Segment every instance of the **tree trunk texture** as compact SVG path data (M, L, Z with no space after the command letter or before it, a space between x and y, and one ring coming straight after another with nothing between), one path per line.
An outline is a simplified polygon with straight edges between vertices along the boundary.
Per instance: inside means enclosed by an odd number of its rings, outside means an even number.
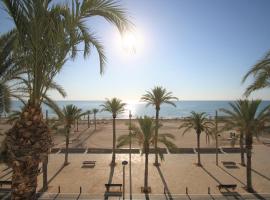
M241 165L244 166L245 166L245 162L244 153L245 153L244 146L243 141L244 143L244 137L242 136L244 136L242 132L240 134L240 139L239 143L240 143L241 157Z
M96 130L96 115L94 113L94 117L95 129L93 130Z
M146 144L145 147L145 169L144 184L144 192L147 193L148 191L148 160L149 150L149 146L148 148Z
M65 157L65 160L64 165L68 165L68 156L69 142L70 128L67 128L66 141Z
M158 136L159 122L159 109L156 108L156 119L155 123L156 121L155 134L155 141L154 145L155 151L155 161L154 165L157 166L159 165L158 160L158 153L157 140Z
M252 170L251 163L252 150L252 146L253 140L252 142L253 137L252 139L252 134L247 134L246 137L246 144L247 154L246 152L247 160L246 170L247 186L247 191L252 192L254 191L252 185L252 179L251 168Z
M115 158L116 160L115 156L116 158L115 153L116 139L116 132L115 128L116 130L115 121L116 117L114 115L113 118L113 149L112 156L112 160L111 164L114 165L115 165Z
M197 133L197 142L198 156L198 166L201 166L200 151L200 133Z
M48 127L46 123L43 119L41 108L37 106L32 106L31 104L27 104L23 110L19 120L13 126L6 134L5 144L7 148L8 161L11 166L13 170L11 190L12 190L11 199L14 200L25 199L30 200L35 199L35 196L37 184L38 169L39 163L47 157L49 149L51 145L51 140L50 133Z
M88 123L88 128L90 128L90 118L89 113L87 117Z

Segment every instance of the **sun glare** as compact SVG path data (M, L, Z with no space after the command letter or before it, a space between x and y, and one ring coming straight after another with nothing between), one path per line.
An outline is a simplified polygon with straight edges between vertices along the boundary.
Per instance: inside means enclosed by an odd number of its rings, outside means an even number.
M137 49L138 49L138 45L139 43L138 38L135 33L131 32L125 32L122 36L122 46L125 51L129 53L136 53Z

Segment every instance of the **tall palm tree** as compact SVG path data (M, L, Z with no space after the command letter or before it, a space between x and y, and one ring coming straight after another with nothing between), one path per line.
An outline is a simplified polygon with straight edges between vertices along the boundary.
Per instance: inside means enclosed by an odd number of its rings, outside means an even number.
M68 105L67 105L63 108L62 112L59 117L60 117L60 120L63 121L65 127L66 137L66 143L65 158L64 165L68 165L68 153L69 143L70 131L72 124L74 124L77 119L80 118L81 114L82 114L81 111L83 111L74 105L70 104Z
M123 135L119 137L118 138L118 142L117 147L121 147L122 146L127 145L131 142L136 142L141 146L142 150L142 151L145 155L145 165L144 184L143 190L146 194L147 193L149 192L148 179L148 161L150 146L154 146L155 145L155 141L157 140L157 142L165 145L169 148L174 148L177 146L169 139L175 139L173 135L169 134L159 134L157 138L156 140L155 132L155 124L153 120L149 117L145 116L143 119L142 117L138 119L139 125L139 126L132 124L130 128L131 128L132 132L131 135Z
M158 137L159 121L159 115L161 104L169 104L175 107L176 107L175 102L174 104L173 100L178 100L178 98L173 96L172 97L172 92L168 92L165 88L159 86L155 86L151 91L146 91L146 95L145 93L141 98L141 100L147 102L146 106L147 106L151 105L155 107L156 111L156 115L155 124L156 122L155 131L155 135L156 139ZM155 142L155 161L154 165L157 166L159 165L158 160L158 154L157 139Z
M248 96L254 91L264 88L269 88L270 86L270 51L265 55L266 56L257 63L247 72L243 78L242 82L244 82L246 81L248 77L253 76L255 80L254 81L251 85L249 85L245 92L245 95Z
M94 119L95 129L96 131L96 115L99 111L99 109L95 108L93 108L92 111L94 115Z
M196 131L197 137L197 141L198 157L198 161L197 165L199 166L203 166L201 165L200 152L200 136L202 132L205 132L207 134L211 134L211 130L213 130L214 124L206 118L206 113L202 112L203 113L197 113L193 111L191 113L191 116L187 118L185 122L181 125L180 125L179 129L183 129L184 127L183 135L188 131L192 129L193 129Z
M114 97L115 98L110 99L106 99L105 103L101 105L102 109L102 111L106 111L111 113L113 118L113 147L112 160L111 165L114 166L115 164L115 156L116 138L116 127L115 122L117 115L118 115L124 112L126 103L121 102L123 101L119 99Z
M238 129L245 134L246 156L247 161L246 166L247 189L249 192L253 192L252 182L251 169L251 160L252 152L253 136L257 136L262 133L268 130L269 132L270 125L269 127L270 117L270 105L267 106L259 110L260 103L261 105L261 100L239 100L233 103L230 103L230 109L222 109L222 113L223 112L230 118L229 124L230 126ZM235 121L232 124L230 121Z
M241 113L237 111L237 108L236 108L234 103L229 103L230 107L233 108L234 112L234 113L231 112L226 109L219 109L223 112L224 112L227 116L229 111L230 112L229 117L223 117L222 120L224 124L224 125L221 130L222 131L229 131L233 130L237 132L238 132L239 136L235 138L232 138L232 140L239 138L240 154L241 165L244 166L245 166L245 160L244 153L245 155L244 142L244 133L240 126L242 118ZM244 101L238 101L238 104L240 104Z
M90 114L92 114L92 111L91 110L87 110L85 113L86 116L87 114L87 118L88 128L90 128Z
M12 51L20 57L18 63L21 68L25 68L27 72L27 77L31 86L28 102L23 111L20 118L7 133L6 141L7 149L14 172L12 178L12 199L35 199L35 195L37 183L38 167L40 161L47 155L50 145L49 129L43 119L41 108L41 101L48 98L47 93L49 83L52 82L56 75L60 72L63 65L67 59L76 57L79 45L84 44L83 52L85 57L89 55L91 47L96 48L100 59L100 72L102 73L106 59L104 53L103 46L94 34L87 27L87 19L94 16L100 16L115 25L121 32L127 28L129 24L124 10L119 6L118 2L111 0L80 1L78 0L66 1L67 5L61 4L57 1L49 0L30 0L26 1L2 0L3 6L14 23L14 28L11 36L16 42L16 47Z

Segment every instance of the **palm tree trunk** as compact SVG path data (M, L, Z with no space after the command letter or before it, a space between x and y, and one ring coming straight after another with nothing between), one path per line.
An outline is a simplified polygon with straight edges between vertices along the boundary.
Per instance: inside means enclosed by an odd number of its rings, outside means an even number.
M154 165L157 166L159 165L158 160L158 153L157 140L158 136L159 122L159 110L160 109L156 108L156 119L155 123L156 121L155 134L155 141L154 145L155 149L155 161Z
M65 160L64 165L68 165L68 156L69 142L70 129L71 128L67 127L66 139L66 143L65 156Z
M197 142L198 156L198 166L201 166L200 151L200 133L197 133Z
M112 156L112 160L111 164L114 165L115 165L115 156L116 158L115 153L116 139L116 132L115 128L116 130L115 123L116 116L113 116L113 149Z
M90 118L89 113L87 117L88 123L88 128L90 128Z
M241 157L241 165L244 166L245 166L245 161L244 154L245 152L243 143L244 139L243 137L243 133L241 130L240 135L240 143Z
M12 180L12 184L11 188L12 190L12 194L11 199L14 200L26 199L29 200L35 200L36 198L36 194L37 180L38 172L39 160L32 158L34 157L30 157L25 159L23 160L25 161L14 161L12 164L13 171Z
M144 192L147 193L148 191L148 158L149 152L149 148L145 143L145 169L144 184Z
M35 106L29 103L23 110L19 120L15 123L13 127L6 133L6 137L5 142L7 149L8 162L10 163L13 169L12 182L11 188L12 190L11 200L24 199L28 199L30 200L35 199L35 196L37 184L38 168L40 162L47 156L50 146L51 142L50 133L47 125L43 119L42 112L39 106Z
M94 114L94 118L95 128L96 131L96 114Z
M246 152L247 160L246 170L247 186L247 191L252 192L254 191L252 185L252 179L251 168L252 170L251 165L251 158L252 154L251 156L252 146L252 134L247 134L246 137L246 146L247 154Z

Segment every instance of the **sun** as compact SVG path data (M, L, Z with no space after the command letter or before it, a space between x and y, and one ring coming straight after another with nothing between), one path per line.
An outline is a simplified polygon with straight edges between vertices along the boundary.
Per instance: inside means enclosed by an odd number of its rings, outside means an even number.
M130 32L125 32L122 36L122 46L124 50L130 53L136 53L136 50L138 46L138 40L135 34L136 33Z

